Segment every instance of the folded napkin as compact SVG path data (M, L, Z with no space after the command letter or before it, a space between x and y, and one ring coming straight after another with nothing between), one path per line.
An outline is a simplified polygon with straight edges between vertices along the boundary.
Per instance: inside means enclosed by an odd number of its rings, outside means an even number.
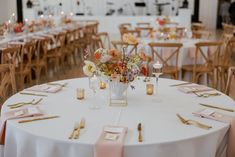
M206 86L200 85L198 85L194 84L196 85L191 85L179 86L178 89L183 92L186 93L200 92L211 91L215 89Z
M15 110L12 110L8 112L3 113L0 119L0 144L3 145L4 145L5 141L5 137L6 127L7 120L23 118L30 117L39 116L43 115L41 109L40 111L39 107L26 107L24 108L19 109Z
M215 111L211 109L203 109L196 112L193 112L194 115L218 121L225 123L229 123L230 125L230 127L228 135L227 149L226 153L226 157L235 157L235 117L233 116L226 115Z
M126 127L110 126L105 126L95 146L95 157L122 157L123 155L123 147L124 139L128 129Z
M38 85L31 87L25 90L30 91L41 92L52 93L56 93L60 91L61 89L62 91L62 87L60 86L55 85L41 84L43 85Z

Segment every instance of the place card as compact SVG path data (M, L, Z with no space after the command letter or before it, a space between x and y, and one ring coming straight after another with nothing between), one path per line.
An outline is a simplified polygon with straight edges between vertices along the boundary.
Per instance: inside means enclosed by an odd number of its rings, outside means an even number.
M105 132L114 133L119 134L117 133L122 133L124 130L124 128L118 127L105 127L104 130Z
M16 117L24 115L24 111L23 110L19 110L21 111L14 112L14 116Z
M118 138L119 137L118 134L108 133L106 133L104 139L107 140L116 141Z
M29 107L28 109L28 113L31 114L39 114L41 112L37 109L39 108L32 107Z
M212 115L215 111L210 109L204 109L206 110L202 110L201 113L202 114L208 116Z

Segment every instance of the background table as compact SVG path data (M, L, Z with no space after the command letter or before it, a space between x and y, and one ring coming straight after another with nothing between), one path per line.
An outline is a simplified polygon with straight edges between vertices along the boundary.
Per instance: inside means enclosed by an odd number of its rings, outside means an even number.
M169 85L181 82L165 79L160 79L159 84L159 94L148 97L145 92L145 83L143 83L143 78L134 82L135 90L128 89L128 107L112 107L108 106L108 89L99 91L95 100L93 97L93 93L88 87L88 78L80 78L82 79L65 80L60 82L68 82L68 85L61 92L54 94L48 94L39 105L46 115L58 115L61 117L56 119L20 124L15 120L9 120L7 124L6 141L4 151L4 157L34 157L38 156L43 157L93 157L94 153L94 146L101 133L103 125L114 125L127 126L129 130L124 142L124 157L144 157L142 156L154 157L158 156L163 157L213 157L217 156L220 157L225 149L226 134L230 125L214 121L193 116L192 112L202 108L198 103L216 104L235 109L235 105L234 101L225 95L207 98L200 98L192 94L186 94L178 91L176 87L170 87ZM192 126L184 125L176 118L176 112L188 118L197 120L214 127L209 130L205 130ZM75 121L80 121L82 117L86 118L86 129L81 131L80 139L76 140L69 140L68 137L73 129ZM6 112L8 109L7 105L17 102L31 100L38 97L17 94L6 101L1 112ZM86 88L86 96L85 100L76 100L76 88ZM138 143L138 138L137 126L140 121L143 125L143 135L144 139L143 143ZM98 110L91 110L89 106L93 103L97 103L102 107ZM223 113L234 115L234 113L229 113L225 112Z

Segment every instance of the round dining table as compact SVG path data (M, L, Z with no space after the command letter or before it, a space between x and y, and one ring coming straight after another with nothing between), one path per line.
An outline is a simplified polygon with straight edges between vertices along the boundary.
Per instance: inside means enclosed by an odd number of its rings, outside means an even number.
M221 96L213 96L206 98L198 96L194 94L187 94L179 91L178 87L172 87L171 85L184 82L167 79L160 79L154 95L146 95L146 84L151 83L155 85L155 78L151 78L150 82L144 82L143 76L135 79L127 89L127 96L128 106L110 106L109 101L109 89L98 90L95 96L89 86L88 78L82 78L58 81L57 83L69 83L62 90L57 93L46 93L47 97L43 97L43 99L38 105L45 115L56 115L60 117L58 118L31 122L27 123L18 123L19 119L7 121L4 151L4 157L94 157L94 151L95 145L102 132L103 127L107 125L124 126L129 128L125 138L123 146L123 157L220 157L224 155L226 150L227 135L229 128L229 124L202 118L193 115L192 113L206 107L199 106L199 103L212 104L235 109L235 102L227 96L221 93ZM25 102L40 98L40 97L29 95L24 95L17 93L6 101L1 110L2 114L10 110L8 105L19 102ZM176 113L187 119L193 119L213 127L208 130L190 125L185 125L177 118ZM70 139L68 138L72 131L76 122L81 120L84 117L86 122L85 128L81 130L79 139ZM81 100L77 99L76 94L77 88L85 88L85 99ZM142 131L143 137L143 142L138 142L138 131L137 127L140 122L143 127ZM229 115L234 115L234 113L215 109L217 111ZM95 104L98 105L100 109L92 109L91 106Z

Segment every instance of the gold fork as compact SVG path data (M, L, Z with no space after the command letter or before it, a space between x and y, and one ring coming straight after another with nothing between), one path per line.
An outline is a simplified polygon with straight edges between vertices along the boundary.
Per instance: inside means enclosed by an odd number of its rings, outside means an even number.
M69 139L73 139L75 135L75 133L79 128L80 130L80 123L79 122L75 122L74 128L71 134L70 133Z
M29 103L24 103L13 106L10 106L11 109L17 108L27 105L36 105L42 101L44 99L40 98L38 101Z
M23 104L30 104L34 102L35 100L34 98L32 101L26 102L21 102L9 105L7 106L10 107L15 106Z
M194 120L189 120L191 119L187 120L180 115L178 114L176 114L177 116L183 124L189 125L193 125L200 128L208 130L208 129L212 128L212 126L206 125Z

